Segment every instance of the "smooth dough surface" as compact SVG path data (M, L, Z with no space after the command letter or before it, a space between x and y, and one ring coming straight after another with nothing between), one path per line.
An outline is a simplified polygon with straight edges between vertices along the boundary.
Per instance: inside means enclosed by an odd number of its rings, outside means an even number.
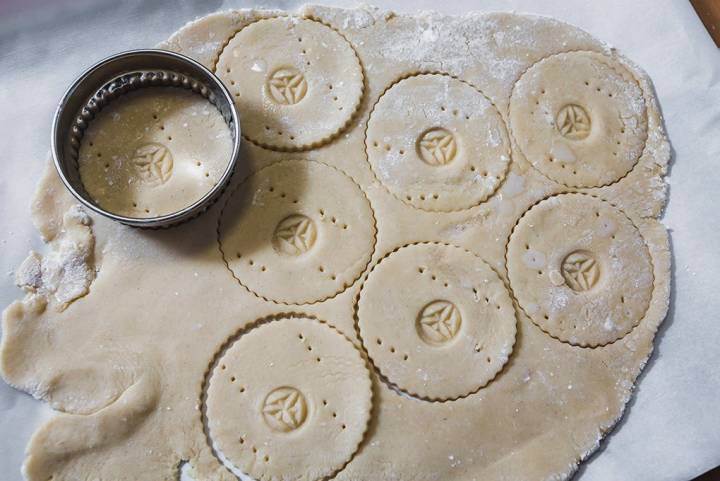
M516 318L510 295L501 280L483 260L462 248L446 245L423 244L404 247L390 254L374 267L360 294L357 310L360 334L369 355L381 373L401 389L419 397L437 400L455 399L476 391L491 381L508 360L515 342Z
M109 103L90 124L84 135L79 152L79 169L83 184L93 200L103 208L116 214L138 218L153 217L170 214L193 204L210 191L227 168L232 150L232 139L230 131L218 110L200 95L179 88L165 87L151 87L131 92Z
M136 230L81 211L51 168L41 182L32 205L34 222L49 245L46 254L32 253L16 277L28 294L3 312L0 371L6 381L62 411L38 428L28 447L24 470L30 481L97 479L120 481L176 481L180 469L197 480L235 481L226 464L265 480L280 472L312 478L338 468L337 481L567 480L616 424L651 353L655 334L667 311L670 291L670 250L666 228L659 222L668 194L664 177L671 152L648 75L612 49L577 28L549 18L503 13L405 15L369 7L351 9L305 6L297 11L237 10L213 14L188 24L159 47L190 56L221 75L240 105L245 136L238 170L223 198L198 219L165 231ZM560 138L577 153L576 174L545 168L540 157ZM354 376L359 360L343 361L356 348L365 357L372 385L372 409L364 438L359 427L368 393L367 378ZM327 393L352 440L340 442L338 453L325 446L343 436L334 418L318 417L316 393ZM287 318L324 320L310 351L294 351L304 345ZM604 116L619 113L636 117L636 129L612 134L596 131ZM554 115L532 117L533 90L556 78L541 101ZM234 389L240 379L262 388L249 408L240 408L243 394ZM482 347L492 358L472 365L476 338L495 333ZM529 302L555 309L554 326L527 309ZM535 271L539 257L527 255L521 236L553 263ZM492 169L497 181L475 180L471 167ZM312 441L295 452L286 441L313 432ZM610 161L612 142L620 140L626 158ZM425 105L427 110L385 108L394 94L398 105ZM303 69L303 47L312 62L300 80L289 68ZM582 323L583 299L616 303L588 308ZM322 377L325 363L348 376ZM568 305L562 309L553 288L567 294ZM602 95L589 91L582 81L601 86ZM584 107L558 112L568 100ZM573 174L586 186L569 188ZM261 415L257 403L268 400L269 410ZM383 349L366 332L379 332ZM267 73L280 72L266 90ZM413 364L423 352L432 363ZM527 123L525 141L517 122ZM294 371L293 379L274 377Z
M209 436L231 466L259 480L317 480L331 475L349 461L362 439L370 419L372 392L370 374L360 353L349 340L329 326L312 319L292 317L273 321L256 327L231 344L218 360L210 378L207 399L207 411Z
M256 144L283 150L301 150L324 143L346 126L360 103L363 91L363 73L358 59L352 47L339 33L317 21L306 19L277 17L258 21L245 27L232 38L219 57L216 72L235 96L237 107L243 114L241 122L243 134Z
M503 180L510 160L509 141L504 123L496 109L482 93L467 83L446 75L424 74L401 80L386 91L373 108L368 123L366 145L368 158L373 170L380 180L397 198L418 208L433 211L451 211L472 207L487 199Z

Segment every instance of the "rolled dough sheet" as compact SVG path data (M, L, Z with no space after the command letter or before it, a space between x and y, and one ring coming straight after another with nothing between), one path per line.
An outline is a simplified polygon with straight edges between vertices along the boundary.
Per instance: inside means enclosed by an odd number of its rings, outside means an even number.
M241 10L213 14L187 25L160 46L191 56L211 68L229 65L222 77L245 106L243 122L250 123L239 171L225 197L201 218L167 231L141 231L81 213L49 167L33 202L33 219L50 248L46 255L32 254L17 280L29 293L5 310L0 358L3 378L60 411L31 438L24 468L28 480L173 480L181 465L195 480L233 479L239 469L265 479L304 479L289 469L295 446L324 442L345 432L363 439L343 444L343 453L313 457L311 473L330 473L340 480L568 479L621 416L668 308L670 254L666 229L657 219L666 202L665 174L670 151L649 79L637 66L582 31L552 19L511 14L400 15L367 7L352 10L307 6L296 12ZM316 354L289 347L263 363L242 362L228 379L214 376L231 340L259 340L267 318L300 318L329 325ZM353 421L342 430L318 393L337 380L318 367L328 353L336 359L336 371L360 380L342 387L352 392L324 400L342 404L334 413ZM254 398L247 413L230 413L243 378L273 389ZM594 300L617 297L614 281L628 282L627 309L610 309L616 319ZM438 247L421 265L404 260L404 254L425 244ZM267 449L243 442L246 418ZM254 219L265 238L242 237L247 219ZM294 377L274 378L273 362L291 364ZM536 215L557 219L550 230L524 222ZM239 425L211 429L227 412ZM362 318L368 307L363 291L374 296L373 319ZM213 378L230 382L219 398L212 389ZM495 136L472 130L466 120L495 129ZM282 464L273 465L273 445L282 445ZM532 295L560 291L536 300L524 288L544 286ZM575 316L578 302L563 303L572 296L589 300ZM292 166L299 175L282 176L281 165ZM284 272L282 291L269 278ZM290 443L288 436L306 437L306 443ZM490 358L490 367L466 366ZM265 219L252 211L267 204ZM371 375L372 387L362 381L364 369ZM260 37L245 28L268 28ZM477 377L458 383L468 371Z

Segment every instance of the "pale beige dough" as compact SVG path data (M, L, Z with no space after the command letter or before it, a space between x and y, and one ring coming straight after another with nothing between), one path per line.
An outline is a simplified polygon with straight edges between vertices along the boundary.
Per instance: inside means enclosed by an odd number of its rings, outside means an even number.
M128 217L145 218L167 215L189 206L199 200L212 189L227 168L231 155L233 142L230 131L219 111L203 97L183 89L168 87L152 87L131 92L111 102L90 122L82 140L79 155L79 166L82 183L94 202L110 212Z
M547 199L534 206L521 218L510 239L507 253L508 271L511 287L520 305L533 321L550 334L564 341L581 346L603 345L621 338L640 322L648 308L653 288L653 270L645 241L627 216L606 202L583 194L564 194Z
M58 234L50 240L51 251L43 255L33 251L17 269L15 275L16 284L32 294L41 293L57 310L63 310L74 301L88 293L89 287L96 275L94 267L94 237L92 231L92 221L83 208L76 205L68 210L62 217Z
M239 282L259 296L276 302L299 304L317 302L331 297L344 290L356 280L369 263L375 243L375 219L369 202L362 191L352 179L335 168L316 162L304 160L288 160L269 166L245 180L229 200L221 215L218 232L220 246L225 261Z
M432 211L450 211L472 207L487 199L503 180L510 160L509 142L504 122L491 102L472 85L447 75L423 74L401 80L386 91L373 108L368 122L366 144L367 155L374 172L381 182L400 200L421 209Z
M343 335L317 320L299 317L291 317L272 321L254 328L232 342L220 356L210 376L207 398L207 412L209 437L231 468L236 468L259 480L316 480L329 476L346 464L357 449L366 431L371 411L372 389L370 374L360 353Z
M551 179L566 185L576 187L590 187L606 185L616 181L625 175L634 167L642 153L647 136L646 104L640 87L618 62L596 52L569 52L548 57L529 68L514 86L510 106L510 125L522 152L537 169Z
M390 254L374 267L361 290L356 310L360 335L371 359L382 374L399 388L419 397L435 400L456 399L476 391L492 380L508 360L515 342L516 324L515 312L509 293L498 276L483 260L462 248L440 244L421 244L408 246Z
M299 150L323 144L339 133L348 123L358 107L363 93L363 71L353 48L339 33L317 21L292 17L259 20L242 29L229 42L220 55L215 71L234 95L239 110L245 114L241 118L242 133L256 144L282 150Z
M323 319L363 350L355 308L363 285L385 292L372 308L386 310L397 287L369 272L372 265L382 266L409 244L437 242L478 254L507 285L506 255L511 233L525 212L543 200L575 189L611 203L607 215L629 218L646 245L653 281L648 303L635 326L616 340L593 348L574 345L547 334L515 303L517 333L508 361L487 385L464 397L435 403L394 387L371 366L373 404L367 433L346 465L333 477L339 481L567 480L621 416L637 378L652 351L655 334L667 311L670 291L670 251L667 232L658 219L667 199L665 179L670 150L650 80L638 67L583 31L550 18L498 13L447 16L434 13L403 15L371 8L345 9L309 6L296 11L238 10L214 14L189 24L159 46L188 55L213 70L235 35L262 19L290 16L329 26L342 36L326 44L329 51L346 52L349 44L363 67L365 86L357 113L343 131L307 154L287 153L243 141L241 163L225 197L200 218L166 231L135 230L95 216L79 238L94 255L77 255L82 280L62 311L54 308L54 289L37 289L4 310L0 366L4 380L63 411L39 428L28 446L24 472L31 481L94 479L121 481L176 481L180 464L196 480L235 481L209 440L205 383L226 343L257 323L272 316ZM485 96L508 123L513 87L530 67L567 51L592 51L638 85L644 102L648 133L642 153L628 173L605 187L571 189L544 176L521 151L509 128L512 152L504 176L486 200L454 205L449 213L419 208L391 194L367 160L366 132L373 108L390 86L424 72L440 72L431 78L453 78ZM277 201L262 206L238 201L239 190L269 173L298 195L298 206L318 202L349 217L348 226L363 226L363 237L339 237L320 252L324 262L347 266L342 284L320 283L317 263L269 280L244 266L233 275L223 260L227 235L256 240L247 251L283 260L254 264L282 270L290 258L302 264L314 251L292 257L313 235L290 208L281 218ZM40 182L32 207L34 222L52 249L63 250L66 214L76 208L53 169ZM439 390L457 384L472 367L458 365L427 381ZM246 360L237 374L269 383L269 366ZM273 355L272 341L251 350L278 363L289 362L291 351ZM29 261L23 281L36 285L37 259ZM443 302L420 306L429 318L449 307ZM597 109L617 108L616 97L597 98ZM312 457L314 473L339 463ZM399 131L414 119L398 111L393 118ZM248 120L263 123L263 110L241 110ZM239 233L228 227L251 217L259 220ZM324 237L332 219L314 231L316 248ZM225 411L239 417L249 412L228 401ZM454 310L445 310L448 332L455 330ZM333 73L354 81L356 69L349 68ZM587 185L600 185L607 173L599 172ZM286 47L288 61L296 58L295 47ZM273 400L292 399L285 390ZM278 305L281 298L303 304ZM343 397L343 409L357 400ZM311 82L305 95L296 108L309 99ZM348 344L340 338L335 349Z

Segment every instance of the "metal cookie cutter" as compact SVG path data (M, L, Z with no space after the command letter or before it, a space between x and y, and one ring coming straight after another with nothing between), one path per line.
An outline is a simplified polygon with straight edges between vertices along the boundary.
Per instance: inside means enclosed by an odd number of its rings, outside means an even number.
M66 188L86 207L99 214L121 223L137 227L153 228L166 227L184 222L202 213L220 197L230 180L239 157L241 137L239 117L232 97L222 82L209 70L197 62L185 56L164 50L144 49L123 52L104 59L87 70L68 88L56 111L53 123L51 145L55 166ZM230 129L233 142L232 152L226 168L215 186L201 198L192 204L178 211L157 217L143 218L121 216L105 210L92 200L84 187L80 177L78 159L81 140L89 124L102 108L115 99L131 91L152 86L169 86L187 89L205 97L220 112Z

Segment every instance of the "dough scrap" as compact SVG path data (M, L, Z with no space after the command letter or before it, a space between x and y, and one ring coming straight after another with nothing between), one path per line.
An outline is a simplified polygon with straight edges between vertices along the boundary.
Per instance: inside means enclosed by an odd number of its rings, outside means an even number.
M509 294L500 278L483 260L462 248L446 245L421 244L404 247L382 259L372 270L360 293L356 309L360 337L374 364L389 382L418 397L438 401L456 399L477 391L491 381L509 359L515 342L516 327L515 311Z
M583 194L563 194L545 200L534 206L521 218L510 239L507 252L508 274L513 291L520 305L536 324L551 335L574 345L594 347L616 341L637 325L644 316L649 305L653 287L653 269L646 243L637 229L625 214L605 201Z
M259 296L279 303L300 304L317 302L337 295L355 282L369 263L374 248L376 231L373 211L361 188L349 177L335 168L317 162L304 160L286 160L267 167L245 180L228 201L222 212L218 229L220 248L226 263L240 283Z
M510 159L509 140L504 123L495 107L481 92L466 82L441 74L421 74L400 80L383 93L370 115L367 128L366 147L368 159L379 180L400 200L420 209L432 211L451 211L469 208L484 201L493 194L504 178Z
M200 95L176 87L153 87L133 91L111 102L90 122L81 142L78 162L83 185L94 201L103 208L116 214L137 218L147 218L170 214L193 204L210 191L226 170L232 151L231 133L219 111Z
M269 322L254 328L233 342L219 358L211 374L206 401L209 435L213 443L230 465L258 480L318 480L330 476L348 462L363 439L370 417L372 402L372 389L370 374L360 353L348 339L331 327L316 320L295 316Z
M90 218L82 207L76 204L66 210L62 220L62 228L58 234L50 243L50 250L44 257L33 250L15 273L16 284L29 292L41 295L59 310L64 310L69 304L88 293L90 285L95 278L94 259L95 239L93 235Z
M626 175L636 164L643 151L647 137L647 118L645 101L639 85L621 65L606 56L593 52L570 52L550 56L531 66L515 84L510 103L510 125L521 150L533 166L551 179L571 187L593 187L611 184Z
M282 150L303 150L324 144L337 135L350 121L362 98L364 77L360 63L352 47L337 31L317 21L294 17L261 19L245 27L234 36L223 50L217 63L216 72L234 95L238 109L245 114L241 116L242 132L249 140L267 148Z

